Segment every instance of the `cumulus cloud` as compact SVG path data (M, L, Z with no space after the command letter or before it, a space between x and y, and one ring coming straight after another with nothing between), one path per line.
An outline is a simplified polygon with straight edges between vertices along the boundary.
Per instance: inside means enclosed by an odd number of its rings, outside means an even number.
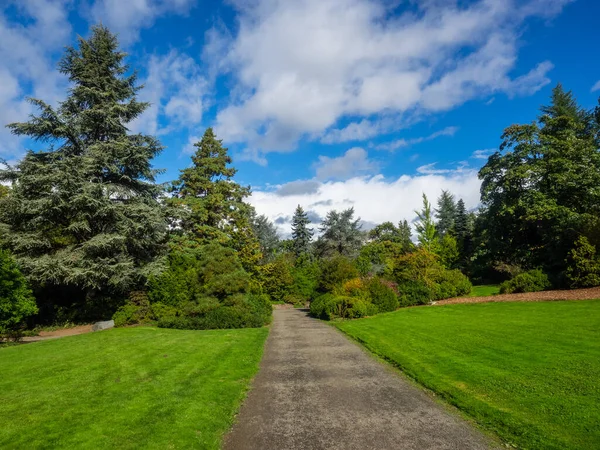
M146 78L142 81L145 87L140 93L140 100L150 102L151 106L139 117L131 123L131 130L138 132L143 132L155 135L165 134L177 129L194 127L202 121L203 114L209 103L208 95L209 89L209 84L204 75L199 64L191 57L172 49L167 55L152 55L148 61ZM193 135L190 139L196 139Z
M334 158L323 156L319 156L318 160L313 166L316 172L316 179L323 180L335 179L342 180L347 179L357 175L371 173L377 170L378 164L369 159L367 151L362 148L357 147L347 150L343 156Z
M381 115L392 117L405 114L413 117L451 109L471 99L488 98L491 94L526 95L533 93L549 82L547 74L552 67L550 62L542 61L525 74L513 74L518 54L518 36L524 21L531 16L549 17L559 12L570 0L552 0L550 6L539 0L483 0L472 2L413 2L414 10L407 9L400 17L390 13L395 4L381 0L256 0L252 2L234 2L239 15L239 27L236 35L216 41L227 52L219 54L221 70L230 73L238 83L229 104L217 114L217 132L228 141L246 143L257 160L270 151L292 151L303 136L329 143L368 139L391 126L378 122ZM359 118L342 128L335 128L341 119Z
M591 92L595 92L599 90L600 90L600 79L599 81L595 83L591 89Z
M168 14L187 14L191 8L196 2L196 0L131 0L127 1L119 0L96 0L92 5L89 11L89 17L92 22L96 23L101 22L106 25L112 30L118 33L120 41L125 44L129 44L137 40L141 29L150 27L159 17Z
M282 235L287 236L291 231L289 221L278 221L277 218L290 216L298 204L323 218L331 209L341 210L353 206L357 215L367 224L377 224L387 221L397 222L406 219L411 223L415 216L414 211L421 208L423 191L433 202L440 194L442 189L449 190L458 198L463 198L468 209L478 206L480 182L477 177L477 170L464 168L449 170L441 174L434 173L410 175L404 175L394 179L386 179L381 175L369 177L357 177L342 181L331 181L320 184L318 188L311 192L289 196L281 196L272 191L257 190L253 192L250 201L260 214L264 214L276 223ZM352 197L352 202L348 202L348 197Z
M403 148L409 147L420 143L430 141L442 136L453 136L457 132L459 128L454 126L450 126L424 137L421 137L409 139L400 139L390 142L378 145L374 148L381 150L393 151L398 149Z
M0 9L0 154L6 157L18 157L22 151L21 145L22 139L11 135L4 126L8 123L26 120L28 115L34 111L24 98L28 96L41 99L51 104L56 104L65 91L67 79L55 70L54 58L71 35L71 27L68 20L68 0L30 0L16 3L17 10L27 20L22 23L10 22L5 10Z

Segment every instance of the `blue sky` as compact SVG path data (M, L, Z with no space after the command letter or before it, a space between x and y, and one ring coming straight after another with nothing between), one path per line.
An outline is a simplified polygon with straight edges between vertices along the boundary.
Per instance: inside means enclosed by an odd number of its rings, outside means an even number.
M31 95L55 103L65 96L66 80L54 69L65 45L73 45L77 34L87 36L90 25L100 21L116 32L146 87L139 95L153 106L131 126L133 130L157 135L167 148L154 164L167 170L161 181L177 178L179 169L189 164L191 144L211 125L233 154L239 181L253 186L252 203L286 232L295 205L302 204L317 221L327 210L354 207L367 226L387 220L412 219L423 191L434 199L446 188L475 208L479 199L477 170L485 161L485 156L498 147L501 133L507 125L532 121L557 81L573 91L583 107L595 107L600 95L600 61L598 55L600 2L593 0L234 0L225 2L194 0L55 0L0 0L0 124L24 120L31 111L24 98ZM0 156L14 162L32 144L1 129Z

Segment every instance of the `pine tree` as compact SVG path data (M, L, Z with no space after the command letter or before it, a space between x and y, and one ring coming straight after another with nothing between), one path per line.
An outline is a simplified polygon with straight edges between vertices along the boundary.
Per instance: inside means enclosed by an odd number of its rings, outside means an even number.
M116 37L104 26L94 26L89 39L79 38L77 48L69 47L59 64L60 72L67 75L71 84L68 97L55 108L36 98L30 101L41 111L27 122L7 125L14 134L28 137L36 141L49 144L46 149L38 152L29 151L17 165L0 172L0 180L12 182L11 194L0 201L0 218L6 225L5 244L13 253L19 265L40 297L48 297L51 304L62 300L72 302L85 298L89 301L95 297L122 294L143 283L146 275L155 271L157 258L165 248L166 226L162 210L157 199L163 190L154 183L155 173L149 161L163 149L158 140L151 136L128 133L127 124L140 115L150 104L137 101L138 86L135 72L128 75L129 67L124 64L125 54L119 50ZM69 289L68 299L63 295L65 289Z
M232 160L228 153L228 149L222 146L222 141L217 139L212 128L208 128L200 141L195 144L196 150L192 158L192 166L182 170L179 179L173 183L171 190L172 196L169 203L181 212L179 228L187 245L205 245L215 240L238 251L245 269L250 271L253 265L261 258L260 245L252 229L251 221L253 209L245 200L251 193L250 188L239 185L232 179L238 170L231 166Z
M443 190L437 202L438 206L435 215L438 220L436 227L440 236L442 237L447 233L454 229L456 217L456 206L454 196L449 191Z
M404 221L399 222L398 227L399 243L401 243L405 252L413 251L414 245L412 239L412 233L411 228L407 220L402 220Z
M310 249L310 245L314 233L313 229L308 227L310 223L308 216L301 206L299 204L295 211L292 221L292 244L294 253L298 257L303 254L307 254Z
M428 200L426 195L423 192L423 209L420 211L415 211L418 218L416 225L416 229L418 236L418 241L422 247L431 252L436 252L438 245L438 234L433 218L431 204Z

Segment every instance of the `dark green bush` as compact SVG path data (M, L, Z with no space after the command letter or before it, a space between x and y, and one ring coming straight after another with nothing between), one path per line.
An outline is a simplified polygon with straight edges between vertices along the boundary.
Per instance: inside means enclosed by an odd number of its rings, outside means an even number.
M166 305L162 303L151 303L146 292L135 291L130 294L127 303L119 308L112 317L117 327L138 324L153 324L165 317L176 316L178 309L170 305Z
M500 286L500 294L535 292L546 290L552 286L547 275L539 269L535 269L519 274L510 280L503 282Z
M231 295L248 292L250 284L250 276L243 268L235 251L217 243L213 243L196 249L191 249L181 252L174 252L170 255L168 268L158 277L150 278L148 295L152 303L160 302L166 305L176 306L195 300L200 297L213 297L221 299Z
M398 285L399 295L399 306L405 307L408 306L421 305L429 303L432 299L433 295L430 288L424 283L419 281L407 281Z
M237 297L226 304L222 304L213 309L211 302L204 302L204 308L208 307L208 309L202 309L203 313L199 313L198 309L192 310L188 309L187 314L175 316L165 316L158 321L158 326L164 328L191 329L218 329L239 328L260 327L270 322L272 315L272 307L267 295L251 295Z
M600 286L600 259L597 254L596 247L590 243L586 236L581 236L575 243L569 254L567 261L568 266L565 274L567 283L570 288L583 288Z
M327 293L316 297L310 304L310 312L312 316L318 318L325 319L325 312L326 306L330 300L335 297L332 293Z
M439 294L436 296L435 300L456 297L469 294L472 288L472 285L468 278L458 270L444 270L434 279L440 286Z
M398 295L391 285L387 284L384 280L374 277L367 282L367 286L372 304L376 306L379 312L388 312L396 310L399 305ZM372 312L366 315L373 315Z
M26 280L20 271L12 257L7 251L0 251L0 333L3 333L16 330L22 326L25 319L37 313L38 309L35 300Z

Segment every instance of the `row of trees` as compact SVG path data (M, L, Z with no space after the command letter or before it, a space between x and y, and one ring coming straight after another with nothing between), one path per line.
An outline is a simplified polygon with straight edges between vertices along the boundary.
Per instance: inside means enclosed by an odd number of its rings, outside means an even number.
M77 48L68 48L58 67L72 82L66 99L55 108L38 99L30 100L40 111L26 122L8 125L12 132L42 144L43 150L29 151L18 164L0 171L0 180L11 186L0 191L1 246L6 263L0 278L16 280L19 269L27 280L14 281L18 295L4 301L1 311L20 311L21 318L38 310L37 321L89 320L105 317L116 311L119 323L156 321L166 326L193 328L260 326L270 319L269 300L300 303L325 295L314 314L326 316L359 316L463 293L471 286L463 274L482 280L514 276L531 269L544 270L553 286L572 287L600 285L600 266L595 248L600 242L600 108L588 112L577 105L571 93L558 86L536 122L507 128L500 148L481 170L481 209L469 212L450 192L443 191L434 208L426 197L414 223L417 240L413 241L409 222L383 223L365 233L352 209L329 212L316 232L300 205L294 213L291 239L281 241L273 224L247 204L250 188L237 184L229 153L209 128L197 144L191 163L172 184L159 185L151 161L163 148L155 137L129 132L128 125L150 105L137 99L140 88L114 35L103 26L93 27L90 39L79 39ZM0 323L16 325L16 313L1 312Z

